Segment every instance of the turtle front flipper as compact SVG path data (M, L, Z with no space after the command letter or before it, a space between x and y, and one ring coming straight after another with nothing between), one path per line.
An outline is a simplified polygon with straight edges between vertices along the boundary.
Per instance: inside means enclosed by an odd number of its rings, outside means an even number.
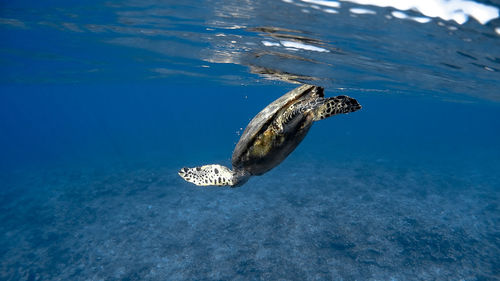
M185 180L199 186L236 186L242 182L243 178L230 169L224 166L216 164L211 165L205 165L200 167L188 168L183 168L179 170L178 174Z
M315 108L314 113L314 121L321 120L330 117L334 115L354 112L361 109L361 105L357 101L356 99L343 95L339 96L323 99Z

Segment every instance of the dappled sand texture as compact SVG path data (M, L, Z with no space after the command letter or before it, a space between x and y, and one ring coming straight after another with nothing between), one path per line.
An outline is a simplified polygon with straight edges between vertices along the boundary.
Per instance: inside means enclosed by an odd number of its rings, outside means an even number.
M25 175L23 180L11 180L2 192L0 234L0 280L279 280L423 280L493 280L499 276L499 191L493 187L499 176L470 171L459 174L432 170L388 167L357 163L341 166L288 163L264 176L253 178L245 186L235 189L217 187L205 188L187 184L171 169L92 171L55 171Z

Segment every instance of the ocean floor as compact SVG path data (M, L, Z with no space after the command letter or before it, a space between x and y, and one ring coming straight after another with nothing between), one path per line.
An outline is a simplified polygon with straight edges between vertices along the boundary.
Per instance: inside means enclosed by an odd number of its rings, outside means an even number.
M1 180L9 186L2 190L0 209L0 279L5 280L497 280L500 275L499 189L493 184L500 182L498 174L483 174L479 171L439 170L420 167L402 168L382 162L334 163L288 161L264 176L253 178L241 188L202 188L186 183L170 168L125 168L77 170L53 170L22 173Z

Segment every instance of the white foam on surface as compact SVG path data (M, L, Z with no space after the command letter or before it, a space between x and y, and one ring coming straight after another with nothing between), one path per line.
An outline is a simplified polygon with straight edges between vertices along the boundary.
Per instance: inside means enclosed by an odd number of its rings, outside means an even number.
M500 35L500 27L496 27L498 28L495 28L495 32Z
M269 46L267 47L274 46L280 46L280 44L276 42L265 41L261 41L264 46Z
M401 19L408 19L413 20L420 23L427 23L431 21L431 19L427 17L412 17L402 12L398 11L393 11L391 14L393 17Z
M393 17L401 19L405 19L408 18L408 14L407 16L405 13L398 11L394 11L391 13Z
M422 23L427 23L431 21L431 18L425 17L411 17L411 19L417 22Z
M329 50L323 48L310 45L302 43L290 41L280 41L280 42L284 47L298 49L306 50L310 51L323 52L329 52Z
M346 2L350 2L363 5L370 5L382 7L391 7L401 11L410 10L414 10L419 12L428 17L437 17L446 20L453 20L460 24L467 22L469 16L470 16L476 19L479 23L484 24L494 19L499 17L499 9L496 7L467 0L340 0Z
M338 8L340 7L340 3L336 1L332 1L318 0L300 0L303 2L324 6L326 6L334 8Z
M372 10L361 8L351 8L350 11L351 13L356 14L376 14L376 12Z
M338 11L334 9L331 9L327 8L327 9L322 10L327 13L336 14L338 14Z

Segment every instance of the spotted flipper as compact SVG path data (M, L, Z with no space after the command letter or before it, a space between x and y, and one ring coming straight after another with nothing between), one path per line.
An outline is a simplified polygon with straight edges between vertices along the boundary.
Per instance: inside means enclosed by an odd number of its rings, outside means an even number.
M221 165L214 164L212 165L205 165L200 167L190 168L183 168L179 170L178 174L185 180L199 186L234 186L237 182L237 178L235 177L235 173L228 168Z
M356 99L346 96L342 95L340 96L332 97L324 99L314 110L314 121L321 120L332 116L338 114L350 113L361 109L361 105L357 101Z

